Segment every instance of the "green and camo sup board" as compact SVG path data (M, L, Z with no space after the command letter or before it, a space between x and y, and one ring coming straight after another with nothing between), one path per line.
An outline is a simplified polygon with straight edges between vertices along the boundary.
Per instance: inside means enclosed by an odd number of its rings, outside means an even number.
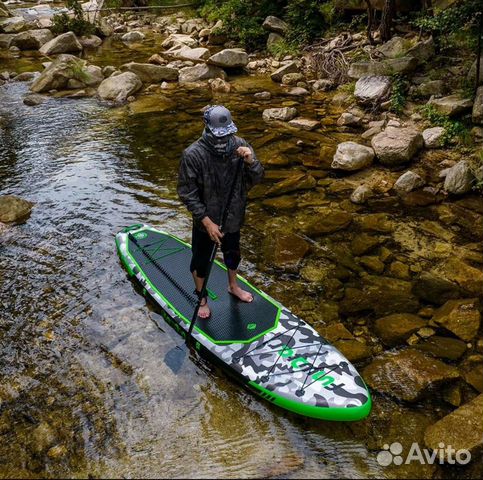
M215 260L208 283L208 293L212 315L209 319L197 319L192 335L192 343L202 356L219 365L254 392L271 403L304 416L327 420L346 421L357 421L367 416L371 409L371 398L365 383L352 364L310 326L276 301L240 277L245 289L253 293L254 301L250 303L241 302L227 292L226 266ZM116 243L119 256L128 273L140 283L144 293L158 304L164 319L185 338L197 301L189 268L191 257L191 246L170 234L147 225L140 224L127 227L116 235Z

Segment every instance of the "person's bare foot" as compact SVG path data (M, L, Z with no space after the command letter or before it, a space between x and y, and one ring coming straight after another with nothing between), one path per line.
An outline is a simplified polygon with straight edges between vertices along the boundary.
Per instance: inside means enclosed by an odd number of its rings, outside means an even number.
M250 293L244 290L240 287L237 285L233 287L228 287L228 292L235 296L240 300L244 302L249 303L253 301L253 295Z
M211 311L208 305L207 298L204 298L202 301L198 311L198 317L205 319L209 318L211 314Z

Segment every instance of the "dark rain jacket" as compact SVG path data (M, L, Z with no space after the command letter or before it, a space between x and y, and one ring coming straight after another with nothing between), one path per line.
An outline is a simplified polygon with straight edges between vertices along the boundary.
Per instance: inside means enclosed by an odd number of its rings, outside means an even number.
M235 136L234 141L234 147L230 154L220 155L202 138L193 143L183 152L179 170L178 186L177 191L181 200L192 214L196 228L204 230L201 221L206 215L219 226L224 208L228 200L229 192L241 158L236 154L236 149L240 146L247 146L252 150L254 163L250 165L244 164L242 174L238 176L226 223L223 229L225 233L238 232L243 224L247 199L247 194L250 188L262 180L264 172L263 167L256 157L252 147L243 139Z

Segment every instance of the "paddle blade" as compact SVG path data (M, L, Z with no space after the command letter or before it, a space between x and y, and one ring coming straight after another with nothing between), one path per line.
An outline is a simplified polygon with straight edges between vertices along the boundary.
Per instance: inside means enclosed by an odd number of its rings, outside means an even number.
M171 349L165 354L164 359L164 363L170 368L172 372L176 374L180 371L182 367L188 351L187 347L183 344L182 346L178 346L178 345Z

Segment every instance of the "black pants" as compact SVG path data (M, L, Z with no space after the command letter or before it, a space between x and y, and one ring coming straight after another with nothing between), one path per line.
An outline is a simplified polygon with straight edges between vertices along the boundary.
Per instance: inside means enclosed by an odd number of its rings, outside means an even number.
M192 233L192 258L190 266L190 272L196 271L197 277L205 278L211 254L214 243L206 232L198 229L194 225ZM237 270L241 259L240 248L240 231L233 233L225 233L222 239L221 248L224 258L224 262L228 269L233 270Z

